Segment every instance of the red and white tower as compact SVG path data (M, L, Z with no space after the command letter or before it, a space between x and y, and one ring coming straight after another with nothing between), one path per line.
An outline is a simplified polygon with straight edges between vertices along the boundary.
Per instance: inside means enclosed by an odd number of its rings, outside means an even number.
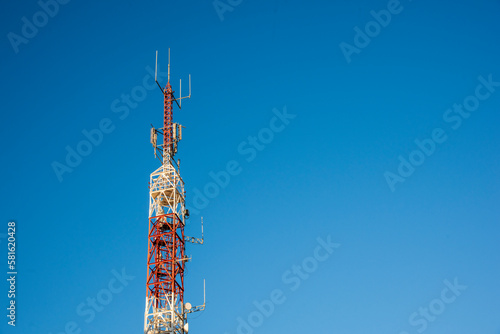
M168 81L163 89L157 80L155 67L155 80L164 95L164 115L163 128L151 128L151 142L154 148L155 155L163 164L151 174L149 188L150 192L147 273L147 288L144 333L149 334L184 334L188 332L187 314L205 309L205 304L195 307L184 301L184 275L186 262L190 259L185 254L186 242L203 244L203 224L202 226L202 239L184 236L185 220L189 217L189 213L185 206L185 197L184 182L180 175L179 163L174 160L178 143L182 138L182 125L173 122L173 107L174 101L180 110L182 99L191 97L191 81L189 76L189 95L176 97L170 83L170 49L169 51L168 74ZM163 140L158 144L158 135L162 136Z

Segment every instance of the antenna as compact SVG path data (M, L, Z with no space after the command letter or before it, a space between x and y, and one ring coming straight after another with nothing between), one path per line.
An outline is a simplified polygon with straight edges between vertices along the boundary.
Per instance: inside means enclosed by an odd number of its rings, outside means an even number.
M203 217L201 217L201 224L202 238L198 238L186 236L185 235L184 239L186 242L190 242L196 244L204 244L204 240L203 231L204 231L203 226Z
M164 90L161 86L159 82L157 80L157 64L158 56L158 52L156 49L156 53L155 68L155 81L162 92L164 95Z
M180 92L179 96L177 99L173 94L173 90L171 93L173 102L174 100L180 109L181 109L181 100L185 98L191 98L191 76L189 73L189 95L185 96L182 96L182 81L180 78L180 84L179 88ZM158 51L156 51L155 70L155 81L161 90L164 95L166 94L166 88L164 89L158 81L157 69L158 65L157 66L158 60ZM170 81L170 47L168 50L168 74L167 83L171 82Z
M190 303L186 303L184 307L186 315L187 314L205 310L206 306L206 290L205 279L203 280L204 296L204 301L202 305L194 306L193 307Z
M158 52L156 49L156 54L155 69L155 82L157 82L157 62L158 56Z
M189 94L186 96L182 96L181 85L181 79L180 81L180 85L179 89L180 91L179 98L177 98L175 99L176 103L178 101L179 108L181 108L181 100L187 98L191 99L191 76L189 73Z

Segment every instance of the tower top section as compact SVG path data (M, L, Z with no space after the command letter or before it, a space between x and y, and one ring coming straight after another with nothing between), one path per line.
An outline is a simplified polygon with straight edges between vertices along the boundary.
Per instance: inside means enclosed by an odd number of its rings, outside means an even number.
M151 132L151 143L154 147L155 157L161 156L160 160L164 163L173 158L177 151L177 144L182 138L182 125L173 122L173 101L180 110L182 101L184 98L191 98L191 75L189 75L189 94L185 96L182 96L182 81L180 78L179 87L179 93L178 97L175 96L175 92L170 83L170 47L168 53L168 74L167 83L164 88L158 81L157 75L158 61L158 51L156 51L155 72L155 81L162 92L164 96L164 120L162 128L156 128L152 127ZM161 144L159 144L157 138L159 133L163 138Z

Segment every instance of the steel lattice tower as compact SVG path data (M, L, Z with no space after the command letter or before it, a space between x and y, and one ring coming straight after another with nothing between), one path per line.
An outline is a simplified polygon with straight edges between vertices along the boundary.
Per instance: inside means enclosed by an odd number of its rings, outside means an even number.
M177 149L178 141L182 139L182 128L179 124L173 123L173 101L181 109L181 100L191 96L191 83L189 79L189 96L175 98L170 82L170 51L169 49L168 81L164 89L158 82L155 69L155 79L164 96L164 121L163 128L151 128L151 142L155 151L155 155L163 164L151 174L149 186L150 193L149 212L149 222L147 270L147 287L144 334L177 333L188 333L187 314L192 312L204 310L205 304L193 308L190 303L184 303L184 278L185 266L188 259L185 253L186 242L203 244L203 235L201 239L184 236L185 220L190 216L185 207L185 197L184 182L180 175L179 163L174 160ZM163 135L163 144L157 144L157 134Z

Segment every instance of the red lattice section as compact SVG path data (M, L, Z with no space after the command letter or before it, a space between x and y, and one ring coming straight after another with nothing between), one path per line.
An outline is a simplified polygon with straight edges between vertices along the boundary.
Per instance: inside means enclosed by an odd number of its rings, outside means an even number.
M155 296L156 303L155 308L171 309L164 299L166 298L171 300L171 296L175 296L174 305L180 302L180 306L184 304L184 277L185 259L184 228L182 222L174 212L149 218L150 226L148 249L148 275L147 279L148 295L149 300Z
M173 138L172 119L173 115L172 114L172 110L173 92L170 83L167 84L164 90L164 138L163 136L164 141L163 143L164 151L171 152L173 155Z

